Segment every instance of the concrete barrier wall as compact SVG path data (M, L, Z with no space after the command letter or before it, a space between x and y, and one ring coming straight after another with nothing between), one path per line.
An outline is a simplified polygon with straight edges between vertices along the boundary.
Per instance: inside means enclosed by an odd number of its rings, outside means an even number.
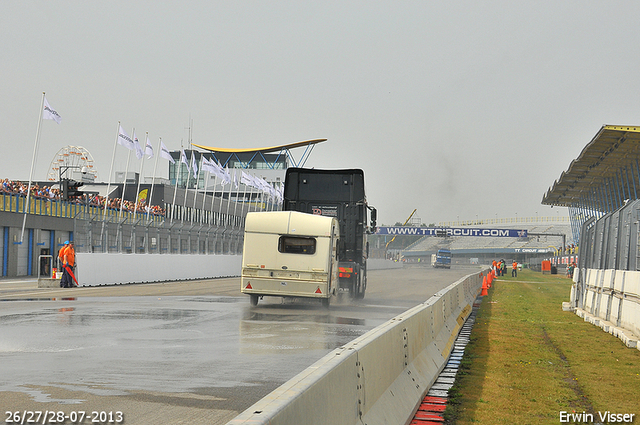
M77 278L81 286L91 286L112 284L141 283L236 276L240 275L241 263L241 255L196 255L133 254L87 253L77 253Z
M412 416L427 391L445 365L459 331L472 309L472 305L481 288L482 279L477 272L454 283L425 302L392 319L346 345L333 351L252 406L228 424L264 424L277 425L304 424L318 425L395 423L405 423Z
M628 347L640 349L638 342L640 338L640 271L635 271L587 269L580 272L585 276L584 287L579 291L574 287L571 293L571 305L575 312L586 321L600 327L605 331L621 339ZM580 293L583 294L582 302L576 298Z
M163 281L199 279L239 276L241 269L241 255L209 255L187 254L182 255L152 254L87 253L77 253L77 277L81 286L90 286L114 284L161 282ZM376 270L394 268L401 268L403 264L383 259L370 259L367 264L368 270Z

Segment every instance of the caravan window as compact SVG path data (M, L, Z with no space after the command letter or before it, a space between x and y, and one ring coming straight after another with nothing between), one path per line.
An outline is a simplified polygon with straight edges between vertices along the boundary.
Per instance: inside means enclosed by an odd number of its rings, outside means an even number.
M311 255L315 254L316 248L316 240L313 238L309 238L289 236L281 236L279 240L278 249L280 253L304 254Z

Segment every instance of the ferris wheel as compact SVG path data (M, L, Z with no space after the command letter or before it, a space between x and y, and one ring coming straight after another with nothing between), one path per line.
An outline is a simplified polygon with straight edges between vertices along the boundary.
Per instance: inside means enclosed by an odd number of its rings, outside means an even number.
M80 173L92 180L97 179L97 171L94 167L94 161L89 151L82 147L78 146L66 146L58 151L51 162L48 173L47 180L52 181L58 181L60 177L60 170L62 169L63 173L67 169L74 173Z

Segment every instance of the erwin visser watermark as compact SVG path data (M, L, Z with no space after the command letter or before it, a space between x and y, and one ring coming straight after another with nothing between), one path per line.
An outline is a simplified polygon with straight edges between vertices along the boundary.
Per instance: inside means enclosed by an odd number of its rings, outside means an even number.
M584 412L574 412L560 411L560 423L591 423L589 424L598 423L633 423L636 415L635 413L616 413L608 411L602 412L597 412L596 414Z

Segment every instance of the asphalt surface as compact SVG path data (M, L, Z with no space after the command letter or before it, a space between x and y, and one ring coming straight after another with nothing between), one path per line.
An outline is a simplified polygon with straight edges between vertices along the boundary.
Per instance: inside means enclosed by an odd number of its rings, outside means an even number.
M469 267L443 270L415 266L402 269L370 271L367 293L363 300L334 302L328 310L312 301L265 298L256 308L250 306L248 297L239 292L239 278L66 289L39 289L34 279L0 280L0 404L5 424L16 418L5 412L37 412L60 411L79 419L84 412L84 423L123 418L126 424L160 423L175 424L223 424L326 354L432 296L436 292L475 270Z

